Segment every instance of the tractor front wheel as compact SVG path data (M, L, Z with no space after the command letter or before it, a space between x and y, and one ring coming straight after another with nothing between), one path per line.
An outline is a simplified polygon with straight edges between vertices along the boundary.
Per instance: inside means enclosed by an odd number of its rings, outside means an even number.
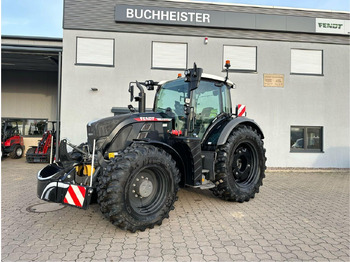
M155 224L160 225L164 218L169 218L169 212L174 209L174 203L177 198L178 184L180 180L179 173L175 162L170 155L163 150L153 146L141 144L137 144L128 148L121 154L112 160L100 177L97 189L98 201L102 213L115 225L123 229L134 232L138 230L144 231L147 228L153 228Z
M255 196L255 194L259 192L259 188L262 184L262 181L265 176L266 163L265 151L262 140L256 130L246 126L241 126L233 131L224 145L218 148L217 160L215 164L216 178L215 180L217 187L213 189L214 194L225 200L241 202L248 201Z
M13 148L15 149L10 153L10 157L14 159L17 159L22 157L23 153L23 149L21 145L17 145Z

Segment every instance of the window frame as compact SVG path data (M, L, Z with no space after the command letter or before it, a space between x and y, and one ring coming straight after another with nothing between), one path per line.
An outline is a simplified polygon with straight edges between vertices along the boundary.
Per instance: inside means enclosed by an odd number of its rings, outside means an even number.
M224 72L226 71L225 66L224 66L227 59L225 57L225 46L238 47L242 47L255 48L255 70L249 69L236 69L232 68L232 64L230 68L229 67L229 72L247 73L257 73L258 71L257 64L258 66L258 46L237 45L236 45L223 45L222 54L222 63L223 69L222 67L222 72Z
M162 70L186 70L188 67L188 43L186 42L177 42L159 41L152 41L151 44L151 69ZM154 66L153 56L154 54L154 43L174 44L179 44L186 45L186 57L185 66L184 68L168 67L158 67Z
M315 49L297 48L291 48L290 51L290 75L297 75L314 76L324 76L324 50L322 49ZM292 72L292 50L312 51L321 51L321 72L320 74L310 73L304 73Z
M22 121L22 124L20 129L20 125L18 125L19 130L21 129L22 131L23 132L19 135L23 137L29 137L27 138L34 137L39 137L39 138L43 136L43 134L33 135L24 135L25 131L25 122L29 120L33 120L46 122L45 123L45 125L44 132L47 130L48 124L48 118L27 118L9 117L2 117L2 120L9 120L18 121Z
M303 148L292 148L292 145L290 145L290 153L324 153L324 127L322 126L307 126L294 125L290 126L290 140L291 138L292 132L291 134L292 128L302 128L304 129L303 134L304 144ZM320 133L320 142L319 140L320 145L320 149L311 149L307 148L308 142L308 135L307 137L308 132L306 131L309 129L319 129Z
M76 38L76 43L75 62L75 66L83 66L102 67L115 67L115 39L113 38L92 37L88 37L82 36L84 37L78 36ZM84 63L79 63L78 60L78 41L79 37L80 39L84 39L107 40L112 40L113 42L113 63L112 65L108 64Z

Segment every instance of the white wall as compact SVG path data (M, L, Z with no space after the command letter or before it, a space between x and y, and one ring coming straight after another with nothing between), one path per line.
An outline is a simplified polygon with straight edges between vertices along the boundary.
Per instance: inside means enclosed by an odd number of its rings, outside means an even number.
M74 143L86 142L86 123L92 120L112 115L111 107L126 107L129 103L128 85L130 81L151 79L160 80L176 78L179 71L167 70L151 70L151 41L188 42L188 67L192 67L194 61L208 73L224 76L222 69L222 62L223 45L238 45L257 46L257 73L230 73L230 79L237 84L237 89L232 91L233 106L239 103L247 105L248 117L255 119L264 131L268 162L268 167L333 167L344 168L349 167L349 46L339 45L273 41L209 38L209 43L204 46L204 37L198 37L121 33L86 31L64 30L63 45L62 113L62 138L67 137ZM76 36L115 38L115 67L75 66ZM324 153L290 153L290 125L324 126ZM290 75L290 48L324 49L324 76ZM284 74L284 88L271 88L263 87L263 74ZM147 107L152 107L154 92L148 92ZM97 92L90 91L92 87L99 88Z

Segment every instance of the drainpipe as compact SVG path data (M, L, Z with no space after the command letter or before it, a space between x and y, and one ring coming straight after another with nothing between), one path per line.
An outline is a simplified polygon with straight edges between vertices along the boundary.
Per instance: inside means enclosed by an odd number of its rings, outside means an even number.
M57 114L56 133L56 151L55 153L56 159L55 163L58 159L59 155L59 151L60 133L60 128L61 128L60 124L61 116L60 114L61 110L61 80L62 56L62 52L59 52L58 67L58 89L57 108Z

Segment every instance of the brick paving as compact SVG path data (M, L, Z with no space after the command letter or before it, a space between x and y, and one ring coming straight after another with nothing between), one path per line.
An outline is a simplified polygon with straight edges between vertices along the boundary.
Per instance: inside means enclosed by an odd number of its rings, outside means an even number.
M350 240L349 199L349 170L269 170L263 186L254 199L244 204L227 202L216 198L209 191L187 188L179 190L179 198L169 219L164 220L163 225L142 232L132 233L123 231L115 227L103 217L97 204L92 205L87 211L55 204L48 204L36 197L36 173L44 164L27 164L24 159L14 160L7 158L2 161L1 176L2 187L1 227L1 261L349 261ZM36 208L39 213L29 212L28 207Z

